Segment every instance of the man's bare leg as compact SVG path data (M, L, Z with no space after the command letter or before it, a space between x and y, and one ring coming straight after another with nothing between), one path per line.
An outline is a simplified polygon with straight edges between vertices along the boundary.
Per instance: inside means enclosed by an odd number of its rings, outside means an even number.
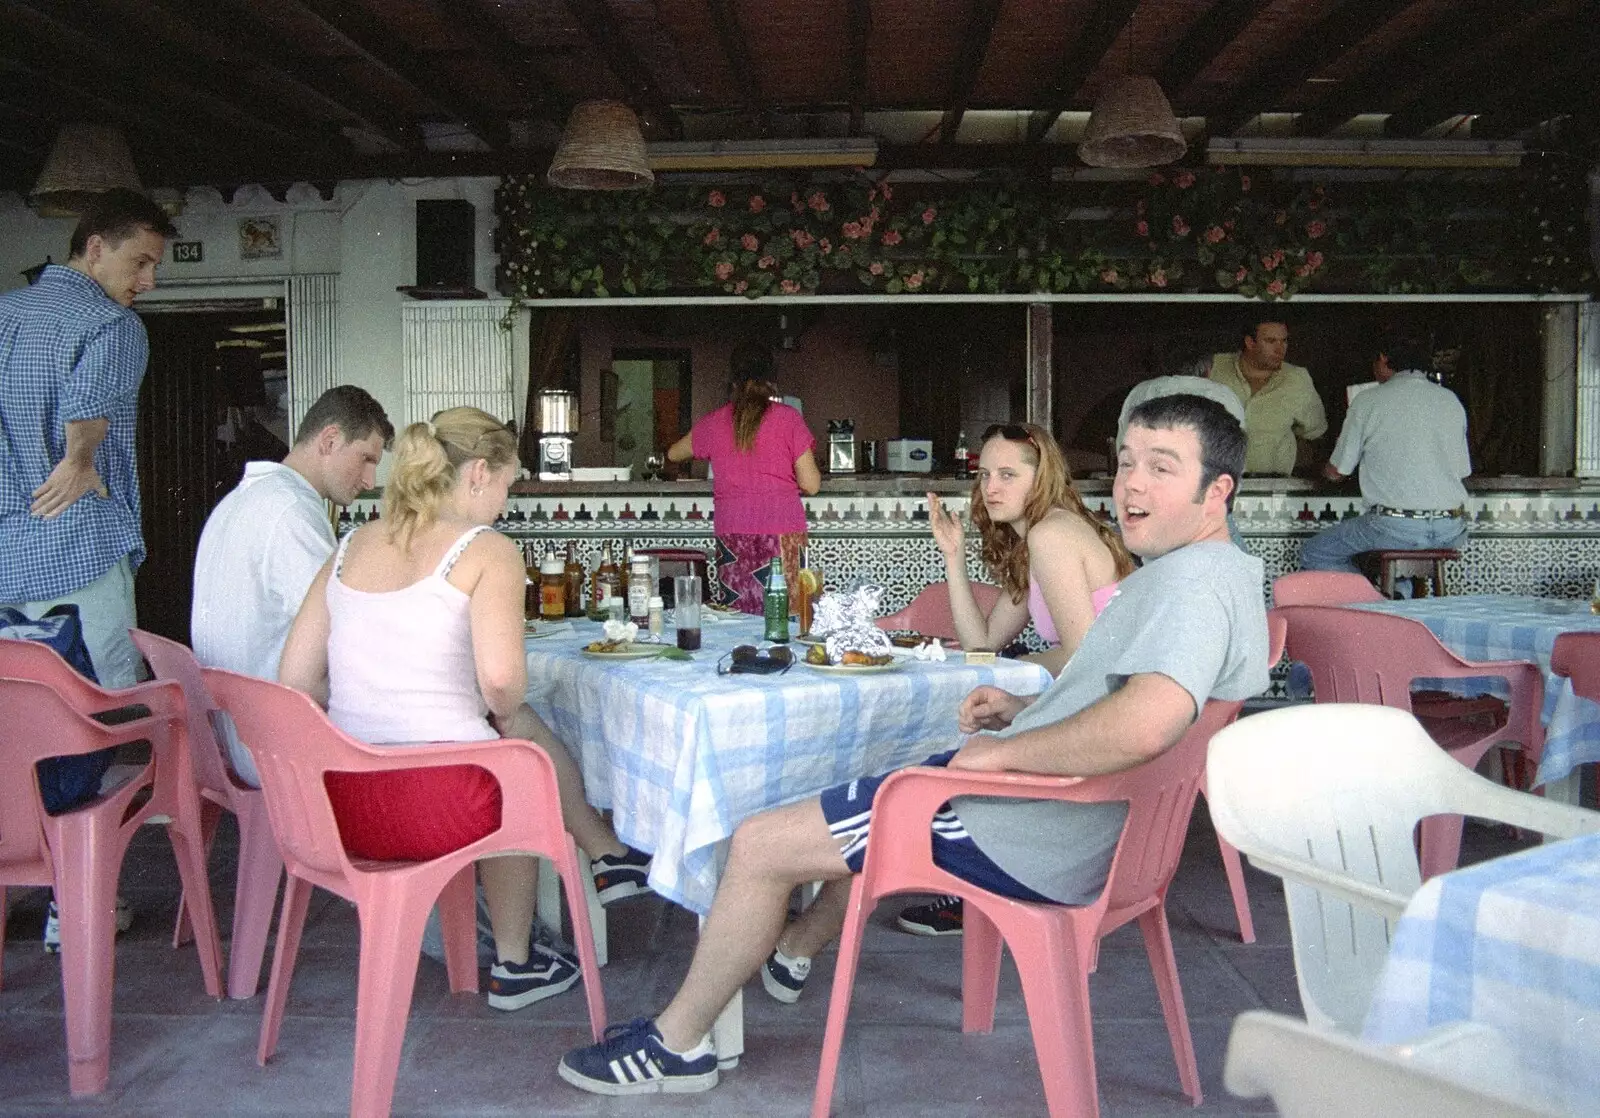
M735 832L726 866L683 985L655 1022L665 1044L674 1051L688 1051L707 1033L724 1006L765 961L782 931L790 891L799 883L848 877L849 873L816 799L768 811L745 821Z
M776 943L778 950L793 958L811 958L837 939L842 929L852 882L852 877L844 877L825 882L814 901L797 916L783 931Z

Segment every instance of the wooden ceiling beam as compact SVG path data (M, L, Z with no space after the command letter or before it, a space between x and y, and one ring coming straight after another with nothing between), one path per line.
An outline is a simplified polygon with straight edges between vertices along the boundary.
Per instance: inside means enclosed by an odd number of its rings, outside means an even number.
M1222 0L1208 9L1190 28L1155 75L1157 82L1168 96L1176 99L1255 19L1272 0Z
M634 49L625 32L603 0L565 0L566 8L591 46L603 58L610 73L627 91L630 102L643 109L669 140L681 139L683 134L682 120L664 94L652 69Z
M750 113L755 116L763 137L770 135L772 129L770 108L766 103L760 83L751 59L746 38L739 24L732 0L706 0L713 27L725 59L733 74L740 98Z
M987 55L988 47L1004 0L974 0L969 15L939 129L939 140L943 143L952 143L958 131L978 76Z
M1475 0L1464 9L1442 14L1446 23L1428 28L1421 37L1404 40L1332 90L1310 110L1297 116L1295 130L1298 135L1317 136L1332 131L1358 114L1396 107L1450 82L1453 77L1477 68L1507 35L1517 33L1531 20L1535 27L1543 27L1559 8L1575 5L1552 5L1534 0Z
M1281 110L1288 95L1407 8L1413 0L1345 0L1341 4L1238 86L1223 104L1206 113L1207 130L1213 137L1232 133L1260 113Z
M461 93L439 76L446 69L438 58L430 58L404 41L383 22L363 8L333 0L293 0L297 5L314 16L368 62L417 92L491 148L506 147L510 141L509 127L499 115Z
M1459 114L1491 111L1497 107L1509 87L1522 85L1549 72L1553 44L1591 43L1600 4L1582 0L1568 18L1554 21L1523 20L1497 38L1486 40L1467 62L1458 57L1448 71L1435 74L1435 81L1413 85L1409 96L1385 120L1385 135L1402 138L1418 136L1441 122Z
M186 105L230 127L248 126L258 141L288 147L306 144L308 137L238 103L227 94L238 91L237 79L228 84L221 67L202 65L188 55L151 40L148 30L134 27L109 12L86 5L79 0L0 0L0 10L8 15L5 21L16 36L30 41L42 59L66 55L95 71L122 80L130 89L143 91L142 100L154 99ZM129 58L125 44L141 43L139 63L123 60ZM183 79L168 77L158 71L167 66L184 71ZM64 68L67 74L78 72L72 68Z
M128 86L114 79L100 82L92 93L86 85L56 71L54 67L0 57L0 101L54 121L76 117L108 121L137 134L130 139L136 166L142 166L151 154L146 146L137 142L140 135L161 139L178 150L217 157L219 151L229 155L233 149L196 134L193 129L172 125L166 116L149 112Z
M1094 71L1130 21L1138 4L1138 0L1108 0L1103 15L1094 19L1067 51L1056 79L1041 108L1030 114L1026 136L1028 143L1040 143L1059 117L1070 105L1077 91Z
M360 129L399 149L421 149L421 135L413 123L395 112L391 106L345 79L332 67L314 56L294 53L285 46L275 30L243 8L222 9L214 3L194 3L189 0L146 0L196 33L217 43L229 55L230 63L247 71L254 70L264 79L296 86Z
M849 132L852 137L861 135L864 125L864 116L869 95L868 46L872 24L870 0L848 0L847 15L847 72L849 111Z
M517 43L502 25L483 8L481 0L422 0L438 20L468 40L475 55L495 66L502 84L518 89L538 119L549 119L559 126L563 124L572 107L573 99L556 90L541 59L531 50Z

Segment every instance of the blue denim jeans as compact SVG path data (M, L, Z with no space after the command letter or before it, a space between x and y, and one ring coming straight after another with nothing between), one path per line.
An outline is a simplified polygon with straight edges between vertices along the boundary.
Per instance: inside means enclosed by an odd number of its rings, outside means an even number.
M1333 525L1307 540L1302 551L1301 569L1362 573L1352 561L1357 554L1379 550L1405 550L1459 547L1467 537L1466 521L1461 518L1438 518L1418 519L1384 516L1368 513Z

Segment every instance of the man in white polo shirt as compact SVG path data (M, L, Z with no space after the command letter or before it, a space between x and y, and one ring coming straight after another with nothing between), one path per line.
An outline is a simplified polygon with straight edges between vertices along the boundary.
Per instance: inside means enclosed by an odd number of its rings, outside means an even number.
M1427 379L1431 351L1423 339L1391 333L1378 341L1372 367L1378 384L1353 398L1334 452L1323 473L1338 481L1360 469L1360 490L1367 508L1364 515L1342 521L1308 540L1302 552L1303 569L1359 572L1352 559L1363 551L1457 548L1467 537L1464 478L1471 474L1465 410L1453 392Z
M293 447L282 462L250 461L238 486L219 503L206 522L197 550L190 638L199 662L275 681L286 635L314 578L337 546L325 501L344 507L375 484L377 466L395 431L378 402L361 388L345 385L329 389L309 409L300 424ZM260 785L255 765L227 721L223 720L224 742L237 775L252 786Z

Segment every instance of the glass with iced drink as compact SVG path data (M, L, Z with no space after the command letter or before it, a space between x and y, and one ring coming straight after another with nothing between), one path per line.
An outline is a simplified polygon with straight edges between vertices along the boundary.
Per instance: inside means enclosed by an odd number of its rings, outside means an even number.
M800 635L805 636L811 633L815 602L822 592L822 578L820 570L812 567L804 567L797 572L795 594L796 610Z
M691 574L674 577L674 610L678 648L688 651L698 650L701 646L702 583L699 576Z

